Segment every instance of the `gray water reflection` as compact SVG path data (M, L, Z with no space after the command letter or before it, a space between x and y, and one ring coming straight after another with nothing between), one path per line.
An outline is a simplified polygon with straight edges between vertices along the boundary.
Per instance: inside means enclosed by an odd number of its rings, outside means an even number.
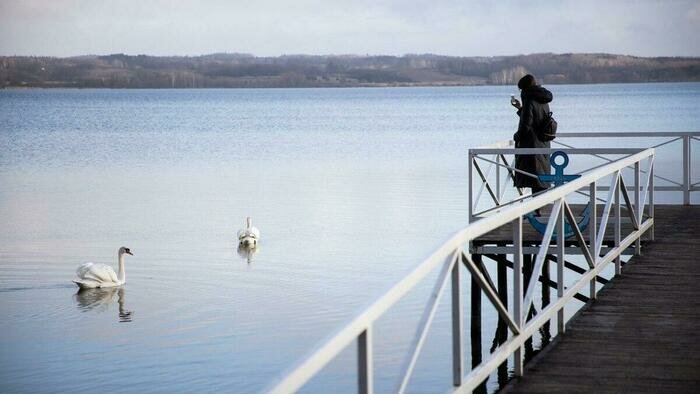
M260 248L259 246L247 246L240 244L239 244L237 248L237 252L239 256L243 259L249 264L253 262L253 257L259 252Z
M114 302L114 296L117 295L118 311L118 320L120 323L131 322L133 312L127 309L126 310L125 289L113 287L111 288L82 289L73 296L77 303L78 309L82 312L96 312L100 313L109 311Z

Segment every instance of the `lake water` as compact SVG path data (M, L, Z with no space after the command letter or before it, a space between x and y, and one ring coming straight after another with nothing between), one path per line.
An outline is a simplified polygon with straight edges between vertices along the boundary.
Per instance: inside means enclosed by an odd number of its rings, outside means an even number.
M450 235L467 224L467 149L511 137L518 121L508 102L514 87L467 87L455 88L279 89L257 90L0 90L0 219L0 392L65 392L107 388L111 392L257 392L411 270ZM700 84L661 84L549 86L556 97L552 106L562 131L688 131L700 129ZM431 283L427 283L378 322L375 335L376 391L391 389ZM434 392L450 386L449 301L443 302L412 381L414 392ZM126 262L128 282L121 291L78 293L71 281L76 267L85 260L116 264L116 249L124 244L135 253ZM304 389L309 392L354 392L355 386L354 346L344 353ZM261 248L249 263L237 253L235 234L249 215L262 233ZM495 323L493 314L484 318L485 349Z

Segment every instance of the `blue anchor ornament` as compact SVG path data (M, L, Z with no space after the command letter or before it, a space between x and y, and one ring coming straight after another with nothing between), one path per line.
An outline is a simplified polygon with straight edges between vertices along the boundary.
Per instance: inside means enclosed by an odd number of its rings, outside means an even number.
M552 182L556 187L580 177L580 174L564 175L564 168L568 167L569 160L568 155L562 151L555 151L550 157L550 164L555 170L553 175L551 174L538 175L539 180L543 182ZM540 233L544 235L546 229L547 223L540 222L532 211L524 216L533 228ZM586 229L590 222L591 206L589 202L582 214L581 218L577 223L579 229L582 233ZM574 235L574 231L567 219L564 224L564 234L565 238L569 238ZM557 164L556 159L561 156L564 160L562 164ZM553 239L556 235L556 230L552 235Z

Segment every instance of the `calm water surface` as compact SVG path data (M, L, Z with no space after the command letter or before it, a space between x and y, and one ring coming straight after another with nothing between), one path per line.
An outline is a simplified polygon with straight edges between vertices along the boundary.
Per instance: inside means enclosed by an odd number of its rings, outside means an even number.
M467 149L512 136L518 120L509 105L510 87L236 90L0 90L0 313L0 390L4 392L66 392L108 387L110 392L185 392L223 390L240 393L257 391L412 269L438 245L467 223ZM700 129L700 84L639 84L631 85L550 86L561 131L687 131ZM379 322L376 329L377 392L392 388L431 283L426 283ZM443 302L412 381L416 392L430 392L450 384L449 302ZM116 249L125 244L135 253L125 261L128 281L124 289L77 294L71 279L78 264L89 260L116 265ZM305 389L322 393L335 383L338 393L355 391L353 345ZM235 235L249 215L262 232L262 247L249 263L237 253ZM496 316L484 316L485 352L489 346Z

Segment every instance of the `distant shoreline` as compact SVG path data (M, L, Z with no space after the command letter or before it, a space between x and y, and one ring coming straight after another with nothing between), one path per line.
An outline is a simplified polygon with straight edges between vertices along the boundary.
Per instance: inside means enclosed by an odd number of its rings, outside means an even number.
M85 56L65 58L16 56L0 56L0 88L109 88L124 89L261 88L339 88L370 87L445 87L514 85L523 74L531 73L543 84L593 84L616 83L700 82L700 57L641 57L605 54L545 54L489 57L456 57L433 55L377 56L310 56L304 55L269 57L235 54L217 54L192 57L162 57L141 55L133 56L120 54L104 56Z
M171 90L175 91L196 90L267 90L322 89L368 89L395 88L399 89L404 88L449 88L472 87L513 87L516 85L505 85L485 84L483 85L378 85L336 86L311 86L289 87L183 87L179 88L157 87L79 87L63 86L57 87L35 86L14 86L0 87L0 91L46 90L111 90L118 91L141 90ZM545 83L542 85L565 86L609 85L632 85L655 84L677 84L700 83L700 81L654 81L650 82L612 82L590 83Z

